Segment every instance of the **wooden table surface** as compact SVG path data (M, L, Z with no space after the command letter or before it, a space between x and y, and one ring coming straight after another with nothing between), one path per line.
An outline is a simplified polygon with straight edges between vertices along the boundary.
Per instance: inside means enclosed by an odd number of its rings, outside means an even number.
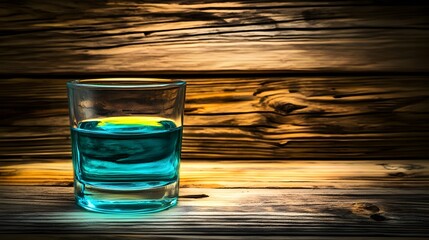
M384 237L393 236L409 239L413 237L427 237L429 233L428 223L429 219L429 162L425 161L267 161L183 161L181 168L181 186L178 206L163 212L148 214L110 214L92 213L79 208L74 204L71 161L52 161L39 162L23 162L4 164L1 171L0 230L2 234L21 233L41 238L52 237L82 238L84 234L88 240L92 236L117 236L133 238L138 237L152 238L156 236L162 239L183 238L209 239L214 236L221 238L239 238L248 239L247 235L255 235L269 239L282 239L286 236L307 236L302 239L316 239L320 236L342 239L346 236ZM11 239L15 239L16 235L6 235Z
M253 0L155 1L114 0L108 1L72 1L28 0L26 1L0 1L0 239L138 239L251 239L256 237L266 239L426 239L429 235L429 68L429 5L423 1L301 1L296 0L274 1ZM77 78L102 77L147 77L183 78L188 82L182 157L180 200L178 206L163 212L144 215L119 215L90 213L75 206L73 198L69 126L65 82Z

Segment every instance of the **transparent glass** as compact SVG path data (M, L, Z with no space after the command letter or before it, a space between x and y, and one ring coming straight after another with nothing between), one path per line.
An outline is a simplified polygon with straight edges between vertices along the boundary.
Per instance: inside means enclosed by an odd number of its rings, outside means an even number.
M183 115L186 85L184 81L161 79L139 78L113 78L108 79L98 79L76 80L67 83L69 104L74 175L75 198L78 205L86 209L99 212L151 212L163 210L173 206L177 203L179 188L179 172L182 136Z

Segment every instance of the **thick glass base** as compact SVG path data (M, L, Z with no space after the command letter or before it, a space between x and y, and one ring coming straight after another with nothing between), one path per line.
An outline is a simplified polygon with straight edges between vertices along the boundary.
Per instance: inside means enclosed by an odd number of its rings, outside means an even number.
M148 188L134 188L127 190L119 190L116 188L102 188L92 185L83 183L79 181L75 181L75 193L76 203L80 206L90 211L106 213L146 213L162 211L171 207L177 204L178 196L178 182L174 182L166 185Z

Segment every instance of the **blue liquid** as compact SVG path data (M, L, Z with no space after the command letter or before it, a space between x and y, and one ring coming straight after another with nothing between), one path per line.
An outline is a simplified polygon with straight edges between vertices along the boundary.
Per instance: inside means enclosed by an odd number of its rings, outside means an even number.
M179 168L181 147L182 129L171 120L163 118L147 117L112 117L108 118L87 120L79 124L77 128L72 129L73 162L75 175L75 196L78 204L87 209L102 212L150 212L163 210L176 204L178 193Z

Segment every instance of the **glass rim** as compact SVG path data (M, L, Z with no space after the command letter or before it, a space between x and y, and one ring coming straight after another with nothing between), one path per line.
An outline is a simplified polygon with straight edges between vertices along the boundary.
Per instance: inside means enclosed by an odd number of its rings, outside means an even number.
M165 88L185 86L186 82L182 80L177 79L155 78L90 78L86 79L77 79L66 82L69 88L80 88L103 89L148 89Z

